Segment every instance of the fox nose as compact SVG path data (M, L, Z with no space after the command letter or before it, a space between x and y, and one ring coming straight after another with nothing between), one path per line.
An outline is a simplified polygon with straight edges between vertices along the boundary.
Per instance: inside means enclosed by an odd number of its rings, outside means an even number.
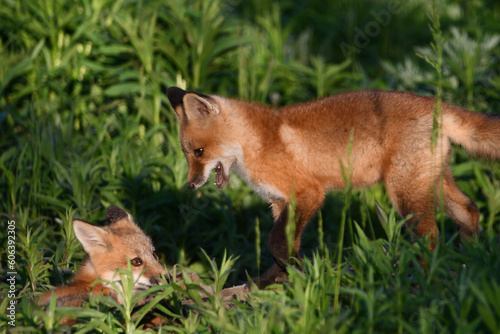
M151 279L150 277L150 284L153 285L159 285L161 283L160 278L156 277L152 277Z
M202 174L201 174L198 173L191 177L188 177L187 188L190 189L195 189L204 183L204 178Z

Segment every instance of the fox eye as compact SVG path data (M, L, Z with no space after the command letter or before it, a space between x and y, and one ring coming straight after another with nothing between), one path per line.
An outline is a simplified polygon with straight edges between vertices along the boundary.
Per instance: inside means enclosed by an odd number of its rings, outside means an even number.
M194 152L194 156L197 158L202 156L203 154L204 149L202 148L197 148L199 149L195 149Z
M141 259L139 258L135 258L131 260L131 264L134 266L141 266L143 263Z

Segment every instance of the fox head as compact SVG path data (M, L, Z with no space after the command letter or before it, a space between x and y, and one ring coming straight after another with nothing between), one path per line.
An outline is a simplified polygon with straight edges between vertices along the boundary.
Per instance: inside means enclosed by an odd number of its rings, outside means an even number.
M224 110L224 99L217 96L209 96L192 92L188 92L176 87L170 87L167 92L169 100L180 122L180 132L181 146L188 163L188 180L187 187L191 189L199 188L207 181L212 170L215 169L215 185L221 190L228 184L230 167L238 160L238 155L241 150L230 138L231 134L227 130L226 120L223 116Z
M130 214L116 206L110 206L105 214L109 226L101 227L79 220L73 222L74 233L83 246L89 257L81 272L82 277L88 273L92 276L110 281L120 281L120 275L116 271L120 268L126 269L130 260L134 279L134 292L146 290L151 286L160 284L160 277L166 273L164 267L160 264L151 240L134 222Z

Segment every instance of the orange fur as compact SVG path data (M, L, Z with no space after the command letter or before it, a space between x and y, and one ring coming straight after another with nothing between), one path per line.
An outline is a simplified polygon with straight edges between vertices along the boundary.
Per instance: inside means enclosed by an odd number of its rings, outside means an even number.
M470 237L479 231L478 224L479 212L474 203L459 191L453 179L448 164L450 141L460 144L470 152L493 159L500 159L500 117L466 111L443 102L442 130L435 149L431 149L431 136L433 125L434 99L401 92L385 91L364 91L344 93L314 101L285 107L277 110L265 105L244 102L217 96L208 96L171 87L166 94L179 119L181 145L188 162L188 188L198 188L207 181L210 171L216 167L216 184L221 190L229 182L229 171L232 167L259 194L271 203L275 222L269 238L269 247L277 263L262 277L261 287L285 277L283 262L287 260L285 229L287 218L286 206L293 190L297 201L297 211L300 217L296 230L294 249L298 253L301 234L307 223L322 204L326 190L345 187L342 169L350 166L351 179L353 187L366 187L378 182L383 182L391 199L403 217L414 212L419 214L408 222L417 237L429 236L435 240L438 233L434 218L434 213L442 179L445 210L457 223L463 236ZM350 156L348 150L352 133L352 144Z
M72 222L75 234L83 246L89 257L79 269L69 285L59 287L43 295L40 301L41 306L48 304L53 294L55 294L58 306L67 306L80 307L84 301L89 299L90 293L97 295L101 294L110 296L121 303L120 295L114 290L112 286L102 282L97 283L92 287L93 282L97 279L104 279L110 281L120 281L120 275L116 273L117 269L122 268L126 269L128 265L126 261L130 260L134 279L134 293L146 290L151 286L159 284L161 276L166 274L164 267L159 263L151 240L133 221L132 217L125 211L115 206L110 206L107 211L108 226L100 227L78 220ZM64 319L62 323L71 324L76 321L69 319Z

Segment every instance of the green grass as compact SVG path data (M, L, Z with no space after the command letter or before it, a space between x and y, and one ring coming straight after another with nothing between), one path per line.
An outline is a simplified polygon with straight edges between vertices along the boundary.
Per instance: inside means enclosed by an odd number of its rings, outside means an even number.
M73 331L135 332L143 314L164 312L167 323L161 332L329 333L334 332L357 333L500 333L500 169L498 163L473 159L458 147L454 149L452 170L460 188L479 206L484 232L479 239L457 251L456 230L450 220L439 217L444 242L431 254L421 242L411 243L382 186L378 185L366 190L349 189L328 195L320 214L311 222L303 238L303 272L290 267L289 282L276 290L256 291L244 302L226 310L216 299L198 300L188 309L181 308L180 299L188 296L175 283L153 288L159 296L148 305L134 308L137 298L127 295L124 307L108 299L92 300L80 309L48 308L49 312L30 302L54 286L67 283L86 255L73 234L71 221L75 218L102 224L107 206L118 205L129 211L154 241L160 258L169 268L176 263L207 278L217 291L263 272L272 263L266 245L272 222L269 207L233 174L228 189L219 192L212 184L195 191L185 189L187 165L178 142L178 124L165 96L166 87L173 86L278 105L300 102L342 91L366 88L399 89L434 96L440 86L443 100L481 112L500 112L500 28L500 5L494 0L467 2L437 1L443 49L437 54L430 44L434 42L427 15L433 9L424 1L408 1L369 44L346 60L338 45L355 41L355 27L362 29L374 19L372 13L388 9L388 2L343 1L307 2L284 1L279 3L230 1L84 0L71 2L51 0L3 1L0 12L0 226L16 221L15 290L17 331L62 332L58 320L65 314L79 315L80 321ZM0 331L10 330L6 312L8 305L8 229L0 229L0 307ZM419 255L429 263L427 275L415 264ZM418 55L435 64L442 59L439 71Z

